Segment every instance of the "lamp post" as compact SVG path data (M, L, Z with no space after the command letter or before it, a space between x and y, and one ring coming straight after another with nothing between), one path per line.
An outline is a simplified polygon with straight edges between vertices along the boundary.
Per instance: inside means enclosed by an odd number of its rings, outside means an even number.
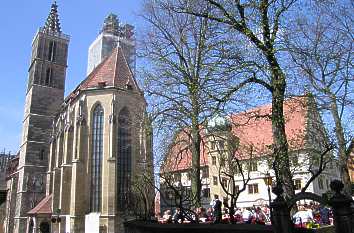
M272 177L271 177L269 172L268 171L265 175L264 179L263 177L264 182L267 186L268 196L269 205L270 215L270 220L272 216L272 211L270 207L272 199L271 201L271 195L270 188L272 184Z

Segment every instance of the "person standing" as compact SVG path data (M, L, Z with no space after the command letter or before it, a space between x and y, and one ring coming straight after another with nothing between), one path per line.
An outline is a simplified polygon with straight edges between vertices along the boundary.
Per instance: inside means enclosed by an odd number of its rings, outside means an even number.
M253 215L251 211L251 208L247 207L247 208L243 210L242 214L242 218L244 223L248 224L252 223L252 217Z
M220 223L222 219L222 210L221 212L222 203L219 199L218 195L214 195L214 198L212 202L211 203L213 209L214 223Z

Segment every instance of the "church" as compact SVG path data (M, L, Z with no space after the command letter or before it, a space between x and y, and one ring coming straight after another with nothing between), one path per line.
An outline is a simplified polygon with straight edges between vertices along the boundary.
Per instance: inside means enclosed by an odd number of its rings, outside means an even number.
M135 50L134 27L128 24L122 26L113 13L106 18L99 35L89 48L87 75L68 96L64 98L68 51L70 37L62 32L56 2L54 2L44 27L39 28L32 43L32 52L27 89L21 142L18 158L18 164L7 182L8 190L5 225L5 233L70 232L122 232L122 223L134 215L134 209L143 209L150 211L154 198L154 190L141 191L141 182L153 184L152 132L146 112L147 105L144 95L135 78ZM140 198L144 198L145 207L140 205ZM136 193L136 185L140 188L141 193Z

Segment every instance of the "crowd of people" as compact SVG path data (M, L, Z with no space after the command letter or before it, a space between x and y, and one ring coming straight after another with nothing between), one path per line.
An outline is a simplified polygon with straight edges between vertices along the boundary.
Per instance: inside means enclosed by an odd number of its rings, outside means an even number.
M192 222L209 223L237 223L252 224L269 225L271 224L270 217L270 209L268 205L256 206L241 208L235 208L232 215L230 212L230 208L226 199L222 203L219 199L217 195L215 195L213 200L210 204L209 208L200 207L193 210L181 210L179 207L175 208L174 212L168 209L163 214L159 219L159 223L188 223ZM291 216L295 227L308 228L316 228L323 225L333 225L333 218L331 209L327 208L326 206L312 203L309 204L297 205L297 211Z
M292 217L295 227L302 228L317 228L324 225L332 225L333 223L333 214L330 208L325 207L327 206L316 204L312 202L309 204L298 205L298 210Z
M244 208L234 208L234 214L230 214L230 208L227 203L227 201L221 202L216 194L213 200L210 204L210 207L206 209L202 207L196 209L192 211L183 211L179 208L175 208L174 214L171 210L166 210L163 214L159 219L159 223L184 223L195 222L197 221L201 223L235 223L258 224L270 224L270 208L266 205L256 207L256 206Z

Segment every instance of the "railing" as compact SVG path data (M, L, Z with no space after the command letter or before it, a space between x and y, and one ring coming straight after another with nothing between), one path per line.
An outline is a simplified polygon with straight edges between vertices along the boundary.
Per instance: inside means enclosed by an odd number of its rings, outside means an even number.
M70 40L70 36L65 34L61 32L56 32L50 31L45 29L45 27L40 27L38 30L38 32L46 33L46 34L54 37L58 37L62 39L69 40Z

